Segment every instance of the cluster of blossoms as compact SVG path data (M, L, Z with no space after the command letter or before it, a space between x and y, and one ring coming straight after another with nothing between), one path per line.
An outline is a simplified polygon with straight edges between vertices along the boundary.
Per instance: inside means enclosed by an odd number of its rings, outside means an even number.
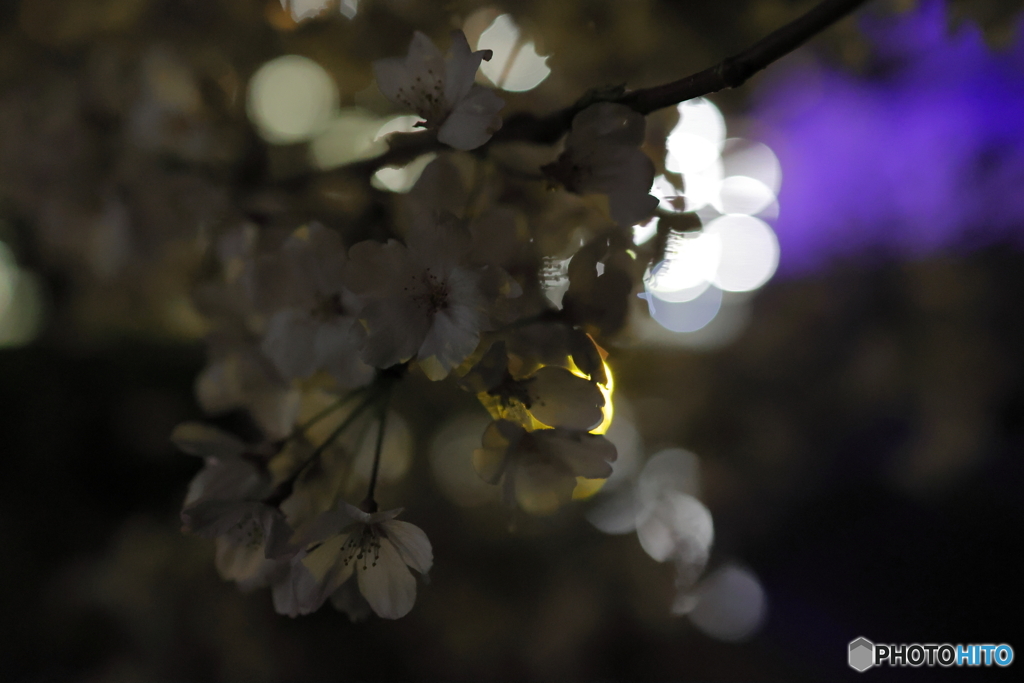
M196 301L211 323L208 365L196 382L200 404L212 414L243 408L258 428L259 437L247 440L193 422L179 427L173 437L178 446L206 463L191 484L181 516L186 530L217 539L217 569L244 589L271 586L275 609L291 616L312 612L328 601L357 620L371 613L397 619L414 607L417 574L426 575L433 562L431 545L422 529L396 518L401 510L378 511L377 488L392 395L407 375L452 382L475 395L491 417L472 460L482 479L499 487L508 505L544 515L598 487L611 474L617 448L603 435L612 419L612 381L601 341L622 329L646 261L632 240L631 225L651 218L658 202L650 193L655 166L643 151L644 117L619 104L600 102L578 112L563 145L537 164L529 151L481 149L501 126L502 99L473 80L488 51L472 52L462 32L453 33L450 53L444 57L427 37L416 32L407 57L380 60L373 66L380 90L396 105L413 110L446 147L425 169L410 193L382 198L382 211L354 225L333 225L312 220L284 225L241 224L222 231L213 244L211 274L196 290ZM545 263L568 260L568 287L559 305L546 296ZM356 455L372 451L368 473Z

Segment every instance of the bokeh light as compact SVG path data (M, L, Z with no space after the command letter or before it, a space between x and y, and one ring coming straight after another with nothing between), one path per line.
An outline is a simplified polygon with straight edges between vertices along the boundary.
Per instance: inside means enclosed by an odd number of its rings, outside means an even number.
M777 218L780 209L776 196L782 181L781 165L772 150L762 143L736 138L726 138L726 122L717 106L702 97L677 106L680 119L666 139L665 169L682 175L680 182L665 175L656 175L650 192L659 199L659 211L671 213L695 212L705 227L699 234L668 233L664 260L651 268L644 280L645 292L640 296L647 300L649 313L663 328L686 335L701 331L714 320L724 306L723 292L745 292L759 288L773 276L779 260L779 244L770 226L759 218ZM693 346L718 346L736 337L748 316L734 314L731 325L721 325L720 334L707 335ZM657 233L658 219L633 227L635 243L646 243ZM639 328L640 337L652 343L657 335ZM689 341L679 338L676 345L688 345Z
M335 0L281 0L282 7L289 11L294 21L298 22L319 16L325 12Z
M548 58L538 55L533 41L524 40L518 27L510 15L502 14L495 19L487 29L481 33L477 46L478 50L492 50L493 54L491 59L481 63L481 71L489 80L499 88L507 91L522 92L530 90L536 87L547 78L551 71L546 63Z
M718 195L711 203L721 214L736 214L757 215L772 207L776 202L775 195L769 187L759 180L745 176L729 176L722 180L719 187Z
M713 279L714 284L726 291L742 292L757 289L770 279L777 267L779 256L778 242L773 230L764 222L749 215L726 215L711 221L705 228L705 235L716 238L721 246L721 254Z
M714 286L709 286L697 296L691 300L678 302L665 300L651 293L645 295L651 317L659 323L664 328L674 332L694 332L701 329L710 323L718 313L722 304L722 290Z
M678 173L699 172L709 167L720 157L721 147L725 139L726 126L722 114L714 104L703 98L697 98L678 105L679 121L666 140L667 155L665 164L668 170Z
M389 411L386 417L379 466L379 480L384 483L392 483L401 479L407 472L411 464L413 451L413 438L407 422L400 414L394 411ZM379 428L379 418L367 422L364 428L365 435L360 442L353 463L353 473L364 482L369 482L376 450L376 438Z
M480 446L480 436L491 421L485 412L469 412L457 415L444 423L432 436L428 452L429 460L435 483L442 494L451 501L463 507L474 507L499 500L499 493L497 488L486 483L472 466L472 452Z
M408 164L400 167L387 166L380 169L372 177L372 185L378 189L399 193L406 193L412 188L428 164L436 158L436 153L429 153L418 157ZM389 134L396 133L410 133L422 130L415 125L422 120L416 115L405 115L392 118L378 129L375 137L375 141L384 141Z
M683 192L678 188L668 179L663 175L659 175L655 177L651 192L652 195L659 199L659 209L665 211L672 213L677 213L685 211L685 201Z
M717 235L702 232L694 235L670 235L669 242L666 248L666 259L652 268L646 282L648 292L666 301L691 301L706 290L710 282L714 278L722 256L722 244Z
M695 454L685 449L675 447L662 450L649 458L637 482L638 494L641 501L648 503L656 500L666 492L672 490L696 496L700 494L699 461Z
M641 245L646 243L657 234L658 218L654 216L644 223L638 224L633 227L633 240L636 245Z
M323 131L331 121L338 102L338 89L333 79L321 66L312 60L298 55L286 55L274 59L261 66L250 81L248 95L248 114L264 139L274 144L288 144L305 141Z
M613 535L627 534L635 530L645 551L657 561L675 560L689 567L697 567L706 561L713 538L713 524L710 513L697 498L700 486L699 470L700 464L696 455L682 448L667 448L650 457L637 475L635 466L606 493L601 494L586 514L587 519L600 531Z
M378 189L399 193L406 193L412 188L429 163L438 156L434 153L429 153L418 157L407 165L400 167L383 167L374 174L371 184Z
M724 172L727 177L740 176L755 179L767 186L772 193L776 194L780 191L782 182L782 171L780 162L770 147L762 143L741 138L730 138L725 141L722 153Z
M692 593L693 605L686 615L695 626L706 635L721 641L734 642L746 640L755 635L765 621L767 610L767 599L764 589L756 576L750 570L735 564L727 564L711 573L699 583Z
M339 111L337 116L329 123L327 128L313 139L310 148L311 157L317 167L326 170L363 159L370 158L387 150L387 144L381 137L380 132L382 120L366 110L355 108L347 108Z

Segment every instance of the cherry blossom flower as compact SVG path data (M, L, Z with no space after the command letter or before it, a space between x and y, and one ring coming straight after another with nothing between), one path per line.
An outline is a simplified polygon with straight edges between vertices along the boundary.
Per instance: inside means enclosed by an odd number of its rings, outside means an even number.
M610 217L622 226L629 227L650 217L658 206L658 199L649 194L654 178L654 164L639 147L644 140L645 118L624 105L602 102L586 108L574 117L564 151L555 162L542 168L550 177L575 194L602 194L608 196Z
M355 582L359 592L375 613L383 618L396 619L406 615L413 607L416 595L416 581L409 568L425 575L430 569L434 560L431 545L425 533L413 524L395 519L402 509L369 513L343 502L341 507L323 514L306 529L299 529L296 542L318 543L300 561L315 579L318 591L306 599L321 603L338 590L355 575ZM340 595L338 601L343 607L359 608L351 595Z
M287 566L282 568L276 575L272 585L272 601L276 612L283 615L293 617L313 613L322 606L324 599L313 575L302 562L306 557L307 551L303 550L290 557Z
M205 458L205 466L191 482L181 514L184 529L200 536L217 539L216 564L223 578L235 581L245 590L265 585L280 571L281 558L293 552L288 543L292 531L280 510L261 502L274 489L265 468L257 465L258 457L251 457L245 444L234 437L219 430L194 423L185 423L176 428L172 436L174 443L185 452Z
M483 435L482 448L475 450L473 456L474 466L485 481L492 484L501 484L506 503L519 505L529 512L550 513L570 499L578 477L594 479L606 478L612 474L611 464L616 458L616 447L603 436L573 429L559 428L528 431L518 424L505 420L497 420L489 425Z
M605 398L595 382L572 373L566 368L554 365L546 365L523 377L515 376L509 371L509 359L504 342L498 342L491 347L480 361L462 381L463 386L477 393L481 401L496 419L504 419L518 423L527 428L559 427L587 431L598 426L604 418Z
M373 66L378 87L388 99L415 112L424 119L423 127L437 131L439 141L461 150L475 149L485 143L501 126L501 119L498 113L505 103L492 91L474 83L475 75L482 60L490 60L491 50L472 52L462 31L452 31L452 45L447 57L443 56L427 36L417 30L411 42L406 58L389 58L376 61Z
M488 306L496 296L518 296L518 286L498 268L474 265L470 259L472 244L468 229L451 214L426 214L407 239L407 246L395 240L383 244L372 241L359 242L350 249L349 287L366 301L360 315L368 333L362 349L363 360L376 367L385 368L415 358L426 375L433 380L443 379L477 348L481 331L490 325Z
M270 315L262 343L263 351L287 379L306 377L321 369L329 371L341 387L349 388L364 384L372 379L373 370L359 359L358 350L363 340L363 329L358 320L358 299L344 287L346 252L338 234L314 223L288 238L278 255L260 257L254 264L252 275L252 295L257 308Z
M238 408L246 409L269 440L274 440L286 437L293 426L300 405L301 393L286 382L272 362L262 353L258 338L244 330L234 329L215 332L207 337L208 363L195 380L195 392L200 405L207 414L223 413Z

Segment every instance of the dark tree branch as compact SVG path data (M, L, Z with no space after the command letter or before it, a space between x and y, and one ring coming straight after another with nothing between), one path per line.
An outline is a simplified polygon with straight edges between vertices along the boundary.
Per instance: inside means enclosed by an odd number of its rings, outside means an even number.
M725 89L739 87L755 74L803 44L868 1L864 0L824 0L810 11L764 38L748 49L708 69L669 84L633 91L611 99L645 115L662 108ZM553 144L568 130L575 115L594 101L586 97L572 106L541 118L528 114L522 114L511 117L492 139L492 143L519 141Z
M644 115L698 97L742 85L751 77L866 3L869 0L823 0L810 11L767 36L749 48L701 72L667 84L606 97L594 97L591 93L571 106L543 117L522 113L510 117L487 144L514 142L555 143L568 131L576 114L596 101L611 101L621 103ZM389 150L382 155L343 167L337 171L369 176L382 166L406 164L418 155L443 148L433 132L423 132L391 135Z
M634 91L623 96L619 101L640 113L645 114L700 96L743 85L749 78L800 46L868 1L864 0L825 0L810 11L772 33L741 53L728 58L717 65L693 75L665 85Z

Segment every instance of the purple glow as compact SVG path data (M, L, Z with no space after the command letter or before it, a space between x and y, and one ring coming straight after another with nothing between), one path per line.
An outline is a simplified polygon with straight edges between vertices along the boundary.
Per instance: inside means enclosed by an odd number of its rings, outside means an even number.
M864 30L875 46L875 57L883 76L859 77L818 66L794 69L763 88L753 114L767 129L761 136L780 157L784 179L779 198L781 214L775 226L781 249L779 273L793 276L824 266L835 257L880 253L909 259L956 248L975 248L1005 240L1024 246L1024 40L1008 52L994 52L985 45L977 28L968 24L949 34L942 2L930 1L910 15L865 21Z

